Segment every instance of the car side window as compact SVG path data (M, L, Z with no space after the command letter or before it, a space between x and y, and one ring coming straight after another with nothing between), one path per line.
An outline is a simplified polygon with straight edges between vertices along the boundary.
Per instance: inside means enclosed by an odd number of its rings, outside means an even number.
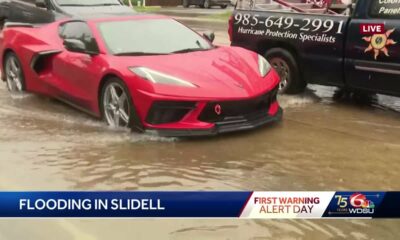
M78 21L73 21L75 22L68 22L61 25L59 29L59 34L62 39L72 39L81 40L85 45L87 50L97 50L98 48L95 38L94 38L91 30L87 23Z
M369 15L374 18L393 19L400 19L400 0L374 0L376 1L371 1L370 12L369 10Z

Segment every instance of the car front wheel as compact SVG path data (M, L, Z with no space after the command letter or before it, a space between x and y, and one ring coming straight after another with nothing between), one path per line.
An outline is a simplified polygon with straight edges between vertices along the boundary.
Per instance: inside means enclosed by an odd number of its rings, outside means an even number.
M4 63L4 67L5 75L7 83L7 86L10 92L15 93L20 93L24 91L25 89L25 81L22 66L16 54L12 52L11 52L6 55Z
M136 121L135 122L136 116L131 95L128 89L123 81L118 78L114 77L107 80L102 89L101 94L100 105L102 116L105 122L110 126L116 128L125 128L138 129L138 126L135 125Z

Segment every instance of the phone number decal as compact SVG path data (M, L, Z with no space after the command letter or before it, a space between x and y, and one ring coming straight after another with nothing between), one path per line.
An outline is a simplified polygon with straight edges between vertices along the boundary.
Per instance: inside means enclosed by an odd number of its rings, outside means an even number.
M296 39L303 41L312 41L333 43L336 42L336 35L343 35L344 21L337 21L330 19L310 18L294 19L293 17L277 16L269 16L268 18L264 18L256 14L254 15L237 13L234 17L234 24L239 25L238 32L242 34L263 35L273 37L278 37Z

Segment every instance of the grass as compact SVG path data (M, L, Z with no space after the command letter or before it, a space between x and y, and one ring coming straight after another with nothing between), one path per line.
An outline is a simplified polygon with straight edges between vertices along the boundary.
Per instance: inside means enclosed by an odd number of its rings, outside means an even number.
M142 7L144 6L138 7L139 6L135 6L133 7L136 12L156 12L161 10L161 7L159 6L150 6Z
M222 13L215 14L211 15L204 16L203 18L211 19L215 20L228 21L231 15L232 15L232 11L227 10L226 12Z

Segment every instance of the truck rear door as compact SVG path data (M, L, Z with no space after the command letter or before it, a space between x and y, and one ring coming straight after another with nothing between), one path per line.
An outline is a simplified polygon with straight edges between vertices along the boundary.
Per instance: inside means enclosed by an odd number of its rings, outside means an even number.
M354 17L349 24L346 47L346 65L345 72L347 85L359 89L364 89L376 92L385 93L393 95L400 95L400 1L384 1L372 0L370 1L360 1L356 9Z
M241 0L238 3L231 22L232 28L232 46L240 46L257 52L263 56L269 49L276 48L283 48L290 51L295 56L300 69L302 79L309 83L317 83L327 85L340 86L344 86L344 54L346 26L349 20L348 16L326 13L326 9L320 8L304 3L289 4L294 2L284 1L287 5L283 5L275 1L269 1L269 4L255 4L256 1L250 0ZM288 5L296 7L297 10L291 9ZM299 10L300 6L304 7Z

